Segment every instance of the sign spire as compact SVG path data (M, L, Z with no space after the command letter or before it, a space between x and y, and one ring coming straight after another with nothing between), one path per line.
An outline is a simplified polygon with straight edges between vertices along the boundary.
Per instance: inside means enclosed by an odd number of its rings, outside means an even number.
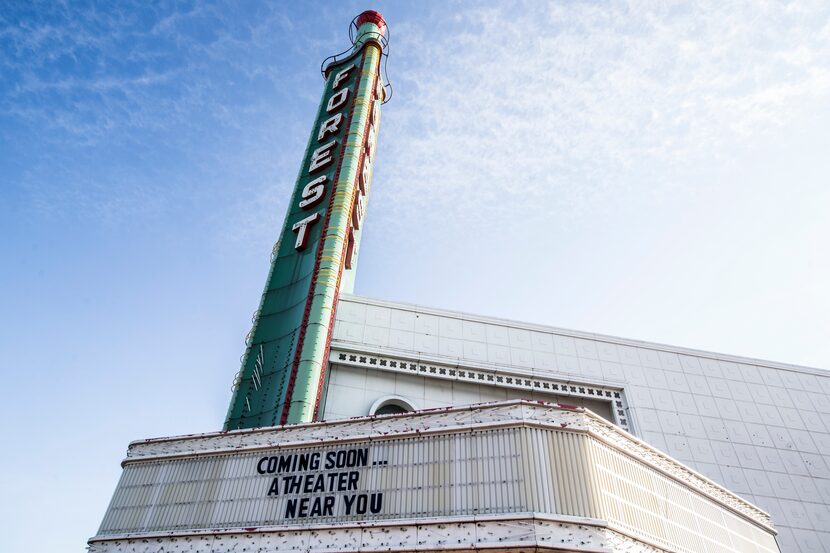
M316 421L327 374L329 346L339 292L352 290L361 233L372 173L381 106L388 94L381 77L381 64L388 50L388 29L382 15L372 10L362 13L353 20L350 30L353 45L349 50L324 62L325 87L279 239L272 252L272 262L260 305L254 316L253 327L246 340L246 351L234 382L234 391L224 426L226 430Z

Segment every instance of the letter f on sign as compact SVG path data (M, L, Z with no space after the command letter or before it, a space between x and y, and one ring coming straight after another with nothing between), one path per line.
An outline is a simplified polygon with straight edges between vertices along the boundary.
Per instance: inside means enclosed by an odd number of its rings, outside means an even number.
M353 63L351 66L345 68L336 74L333 83L332 89L335 90L340 86L341 82L349 77L349 73L356 67Z

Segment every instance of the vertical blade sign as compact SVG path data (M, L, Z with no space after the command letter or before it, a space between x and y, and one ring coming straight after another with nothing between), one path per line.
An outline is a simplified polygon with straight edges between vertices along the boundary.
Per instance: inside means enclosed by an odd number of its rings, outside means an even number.
M317 417L327 372L327 360L337 299L341 286L350 289L355 268L362 222L369 190L381 104L384 92L379 76L380 62L384 47L385 23L378 12L365 12L356 19L358 29L351 54L325 68L326 86L288 209L279 240L274 248L268 279L246 343L247 348L234 383L234 391L225 424L226 430L313 421Z

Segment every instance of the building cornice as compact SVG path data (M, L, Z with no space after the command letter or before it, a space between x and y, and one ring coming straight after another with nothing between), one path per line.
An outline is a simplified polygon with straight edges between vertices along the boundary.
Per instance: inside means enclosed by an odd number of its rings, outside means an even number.
M818 368L708 351L704 350L638 340L538 324L435 308L412 304L382 300L342 293L339 300L413 312L466 321L495 325L524 330L556 334L573 338L587 339L617 345L634 347L729 362L780 369L826 377L830 375L830 369Z

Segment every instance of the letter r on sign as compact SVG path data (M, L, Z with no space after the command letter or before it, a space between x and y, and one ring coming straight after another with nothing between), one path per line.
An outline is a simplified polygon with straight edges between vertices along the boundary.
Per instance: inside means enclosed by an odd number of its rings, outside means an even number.
M337 134L341 122L343 117L341 113L334 114L335 115L323 122L321 124L318 135L318 142L319 142L325 139L327 135L332 134Z

